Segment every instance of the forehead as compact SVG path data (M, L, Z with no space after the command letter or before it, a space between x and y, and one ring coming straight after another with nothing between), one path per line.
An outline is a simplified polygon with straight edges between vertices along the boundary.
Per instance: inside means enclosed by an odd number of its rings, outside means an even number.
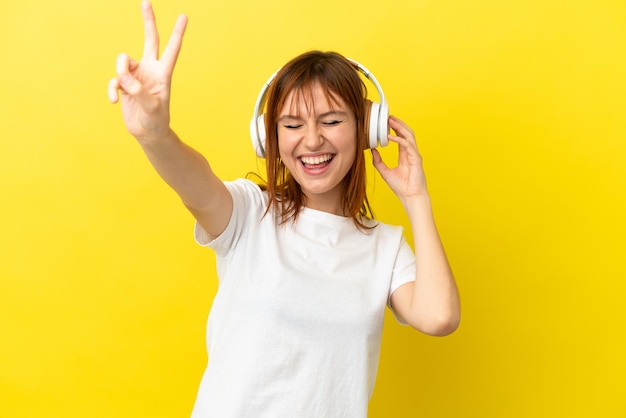
M346 105L343 99L334 92L318 83L314 83L309 85L298 87L293 89L286 95L285 100L280 113L282 115L287 115L318 114L330 111L346 110Z

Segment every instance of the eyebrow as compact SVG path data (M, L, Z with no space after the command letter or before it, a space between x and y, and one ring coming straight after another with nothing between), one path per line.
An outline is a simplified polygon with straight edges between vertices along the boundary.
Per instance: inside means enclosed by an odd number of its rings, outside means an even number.
M347 116L347 112L339 110L332 110L321 114L317 116L318 119L327 117L335 115L345 117ZM278 120L279 122L286 119L294 119L298 120L303 118L301 116L297 115L286 114L279 117Z

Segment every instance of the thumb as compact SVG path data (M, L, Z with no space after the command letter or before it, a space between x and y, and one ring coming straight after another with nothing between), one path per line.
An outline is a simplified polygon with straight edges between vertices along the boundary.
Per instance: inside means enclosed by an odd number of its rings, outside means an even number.
M155 98L152 97L139 80L132 75L131 71L137 68L138 63L124 53L117 56L116 65L117 78L122 94L130 95L145 109L149 109L155 106L154 102Z
M143 89L142 84L136 78L126 72L125 74L118 75L120 86L124 93L128 94L132 96L140 96Z
M152 96L142 83L130 74L126 73L127 74L120 74L118 77L122 94L126 94L134 98L145 111L150 112L158 105L158 99Z

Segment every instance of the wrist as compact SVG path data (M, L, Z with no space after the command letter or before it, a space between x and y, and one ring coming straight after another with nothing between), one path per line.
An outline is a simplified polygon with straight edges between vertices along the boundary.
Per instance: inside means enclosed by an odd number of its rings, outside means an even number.
M429 207L431 206L431 200L429 195L427 191L420 192L422 193L403 197L400 197L400 200L405 209L408 211L412 208Z
M136 135L135 137L142 147L148 147L161 146L166 145L178 140L178 138L171 128L168 126L166 129L158 130L154 132L147 133L143 135Z

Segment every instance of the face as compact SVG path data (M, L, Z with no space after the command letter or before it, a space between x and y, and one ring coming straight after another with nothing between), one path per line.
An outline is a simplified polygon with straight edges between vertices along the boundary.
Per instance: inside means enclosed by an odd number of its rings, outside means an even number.
M306 197L306 207L344 216L341 203L342 193L342 181L350 169L356 157L357 127L354 113L347 107L342 99L337 97L329 101L320 85L312 85L310 99L306 95L290 93L287 97L284 106L279 114L277 131L279 152L281 159L293 177L297 181Z

